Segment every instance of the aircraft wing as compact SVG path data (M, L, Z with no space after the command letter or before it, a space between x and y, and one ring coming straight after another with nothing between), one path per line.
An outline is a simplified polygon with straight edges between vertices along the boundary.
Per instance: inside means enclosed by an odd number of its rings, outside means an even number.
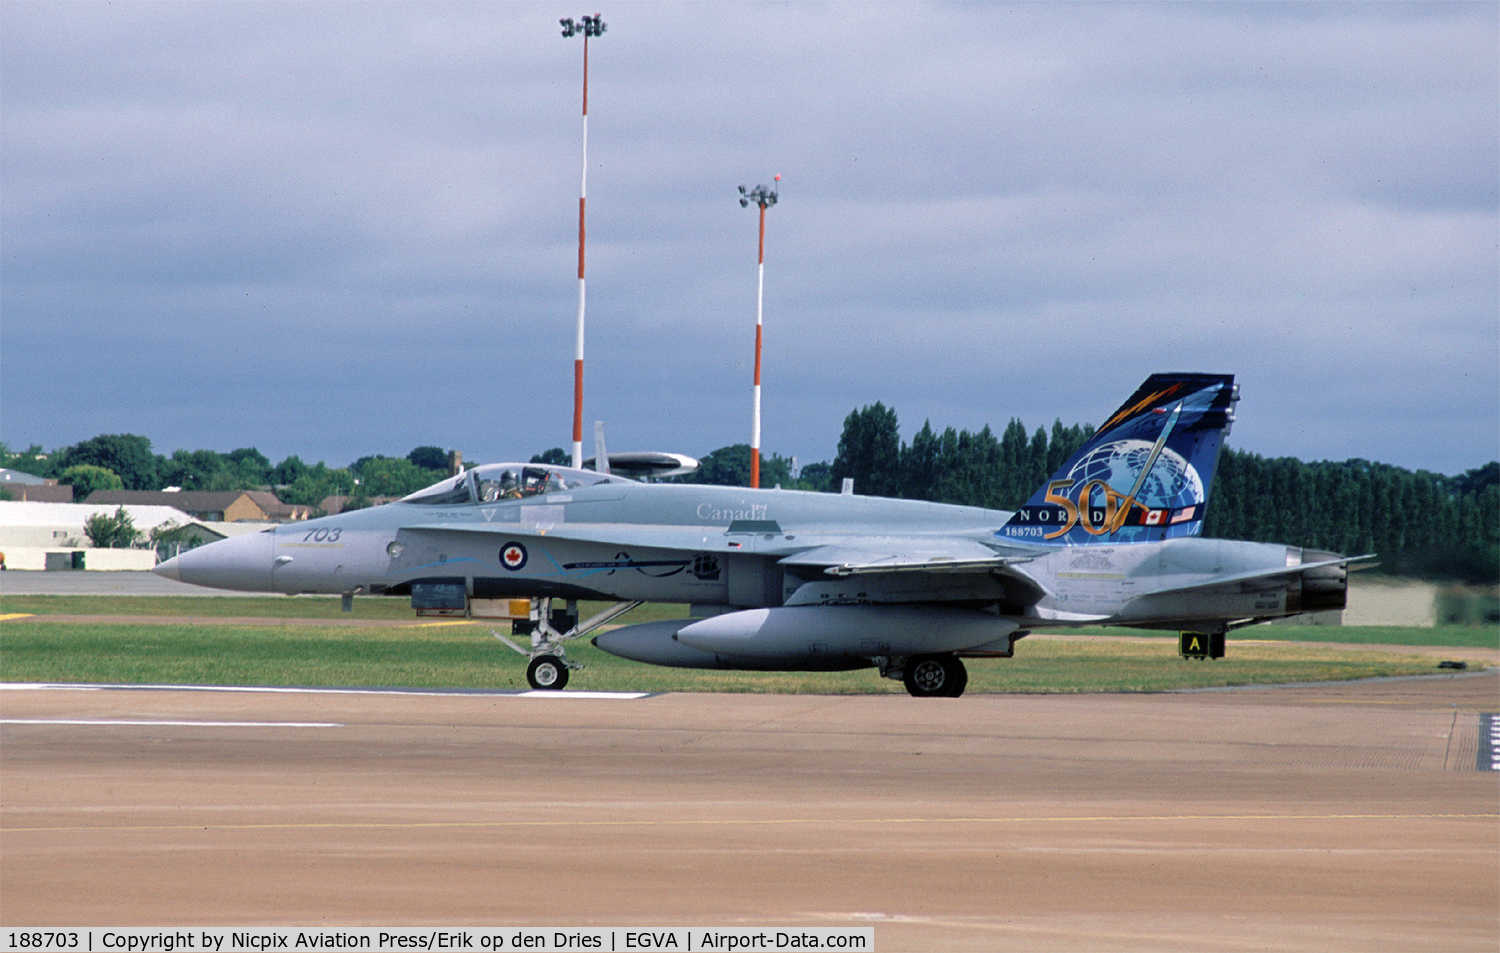
M843 580L853 581L862 598L876 601L912 603L987 600L1004 593L1009 600L1029 605L1049 594L1047 588L1018 567L1040 555L1018 549L1003 554L977 540L954 536L848 538L814 546L779 560L781 566L800 571L805 578L818 570L827 583L808 582L792 601L833 601L849 588Z
M861 541L857 544L834 543L806 549L779 561L783 566L802 568L819 568L828 575L839 576L900 572L986 572L1033 559L1035 555L997 555L992 548L961 538L924 539L919 540L903 539Z

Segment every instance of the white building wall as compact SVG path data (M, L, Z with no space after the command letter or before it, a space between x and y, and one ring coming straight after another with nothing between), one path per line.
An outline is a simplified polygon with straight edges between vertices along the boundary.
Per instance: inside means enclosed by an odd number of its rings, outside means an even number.
M7 569L28 570L44 570L46 565L46 553L85 550L85 567L90 570L149 569L155 564L155 552L150 549L93 549L83 529L88 519L97 514L111 515L121 506L30 502L24 501L0 501L0 549ZM194 521L188 514L171 507L125 504L124 508L138 531L147 536L152 529L169 522L184 525Z

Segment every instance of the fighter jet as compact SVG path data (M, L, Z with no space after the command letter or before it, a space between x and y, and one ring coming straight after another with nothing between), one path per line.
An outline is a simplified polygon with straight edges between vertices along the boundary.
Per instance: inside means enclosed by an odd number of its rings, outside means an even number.
M780 671L838 671L874 667L918 697L957 697L968 681L964 659L1011 658L1018 639L1048 627L1090 625L1166 629L1209 635L1279 617L1345 607L1352 557L1295 547L1200 537L1214 471L1240 395L1231 375L1172 373L1152 375L1017 512L857 495L644 482L605 472L539 464L492 464L477 467L393 503L237 536L186 552L157 566L158 575L209 588L290 593L407 595L415 608L467 612L484 600L529 600L517 630L531 637L527 678L534 688L561 689L577 664L565 647L647 601L686 605L688 617L601 630L592 643L615 656L663 666ZM607 600L615 605L580 624L576 600Z

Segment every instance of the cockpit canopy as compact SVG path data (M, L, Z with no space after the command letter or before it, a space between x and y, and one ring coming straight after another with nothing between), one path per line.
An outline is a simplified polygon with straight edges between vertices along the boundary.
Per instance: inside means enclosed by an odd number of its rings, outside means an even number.
M501 502L562 492L601 483L625 483L634 482L627 479L593 471L542 464L501 463L480 466L403 498L402 503L437 506L454 506L481 503Z

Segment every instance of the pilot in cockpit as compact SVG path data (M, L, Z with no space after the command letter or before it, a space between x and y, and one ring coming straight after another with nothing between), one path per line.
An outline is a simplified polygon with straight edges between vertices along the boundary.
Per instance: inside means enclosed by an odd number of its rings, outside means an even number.
M478 489L478 495L481 502L493 502L519 498L522 494L514 471L507 469L500 474L498 479L489 479L480 481Z
M520 496L527 497L546 493L549 489L549 480L552 476L550 471L540 468L528 467L523 470Z
M480 480L478 487L478 497L481 502L494 502L526 498L562 489L563 485L556 474L544 468L534 467L524 467L520 473L510 469L503 470L496 479Z

